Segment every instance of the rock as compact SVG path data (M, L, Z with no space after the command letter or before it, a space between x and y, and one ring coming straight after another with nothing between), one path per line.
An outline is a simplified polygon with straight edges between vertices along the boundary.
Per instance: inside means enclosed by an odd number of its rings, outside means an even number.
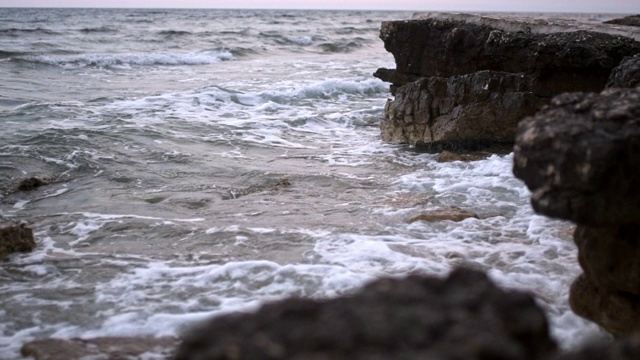
M495 287L484 274L469 270L456 270L445 280L414 276L403 279L384 279L374 282L352 296L328 300L288 299L264 305L255 313L228 314L212 319L189 333L179 347L175 359L206 360L223 359L417 359L542 359L555 350L555 345L549 337L545 316L529 295L513 292L505 292Z
M611 24L622 25L640 27L640 15L632 15L622 18L620 18L611 20L604 22L607 24Z
M626 57L618 67L614 68L608 80L607 87L631 88L640 86L640 53L632 57Z
M50 180L35 177L31 177L23 180L19 183L17 187L19 191L31 191L36 189L42 186L50 184Z
M576 314L596 323L610 333L617 336L623 336L628 335L640 330L640 302L638 297L625 292L606 291L594 284L588 277L583 274L571 285L569 300L571 308Z
M640 155L640 89L622 89L610 88L600 94L586 93L572 93L560 95L552 100L552 104L536 114L521 121L518 127L514 152L514 174L525 182L532 193L532 205L537 212L553 217L571 220L579 224L595 226L603 226L640 223L640 192L636 182L640 177L640 167L637 162Z
M452 149L475 149L492 144L507 143L512 145L517 123L521 118L535 114L553 96L568 91L601 91L605 87L612 69L620 64L623 58L640 52L640 43L632 38L608 33L580 30L594 27L551 23L547 22L542 26L539 21L512 18L492 19L483 16L447 14L411 20L383 22L380 34L386 49L395 57L396 69L380 69L373 75L392 84L391 91L396 98L388 101L385 110L385 120L381 122L381 136L383 140L394 143L406 143L431 150ZM599 30L613 32L612 26L600 25ZM640 30L633 34L640 40Z
M533 94L533 81L529 76L490 71L482 71L473 74L446 78L434 77L421 79L398 88L394 99L388 101L385 107L386 120L381 123L381 135L383 140L394 143L405 143L433 149L449 149L476 148L497 143L511 143L519 120L528 115L533 114L548 101Z
M10 254L16 252L29 252L34 250L36 246L36 243L34 238L32 229L28 228L23 224L19 225L9 226L0 229L0 260L5 259Z
M397 70L384 70L375 74L385 81L395 81L410 76L433 77L447 77L469 74L484 70L527 74L536 79L536 95L550 96L569 91L602 91L612 69L618 65L625 56L631 56L640 52L640 43L627 37L596 32L580 31L540 33L531 31L531 27L536 26L525 21L511 31L504 27L474 23L474 17L458 18L452 16L411 20L382 22L380 34L386 50L394 55ZM393 82L398 87L405 83Z
M31 357L37 360L73 360L90 359L151 359L168 358L174 355L174 351L178 340L170 337L156 338L115 337L65 340L59 339L48 339L32 341L24 345L21 350L21 354L26 357Z
M453 206L446 209L435 210L423 213L419 215L413 217L408 220L409 223L420 221L434 222L437 221L445 221L445 220L457 222L462 221L466 219L471 218L479 219L478 215L474 213Z
M456 153L446 150L441 152L436 161L443 163L457 161L461 161L466 162L471 161L484 160L491 155L488 153L474 152L466 153Z

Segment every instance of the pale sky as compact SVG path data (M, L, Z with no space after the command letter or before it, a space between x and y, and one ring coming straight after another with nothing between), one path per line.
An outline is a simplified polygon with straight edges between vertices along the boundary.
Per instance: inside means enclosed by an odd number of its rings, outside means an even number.
M120 0L0 0L0 7L84 7L171 8L244 8L267 9L335 9L396 10L441 11L445 10L462 11L521 11L544 12L640 13L640 0L128 0L124 1Z

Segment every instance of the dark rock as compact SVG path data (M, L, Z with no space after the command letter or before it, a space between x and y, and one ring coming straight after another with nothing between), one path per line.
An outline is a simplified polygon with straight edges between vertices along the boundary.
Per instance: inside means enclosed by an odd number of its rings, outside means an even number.
M8 226L0 229L0 260L5 259L10 254L16 252L29 252L34 250L36 246L36 243L34 238L32 229L28 228L23 223L22 225Z
M575 280L571 286L570 291L569 301L571 308L576 314L596 323L610 333L617 336L623 336L628 335L640 330L640 298L631 294L623 292L607 291L594 284L588 277L583 274Z
M479 219L478 215L474 213L470 212L454 206L444 209L440 209L427 212L421 214L413 217L408 220L409 223L420 221L434 222L437 221L445 221L445 220L457 222L462 221L466 219L471 218Z
M622 18L620 18L611 20L604 22L607 24L611 24L622 25L640 27L640 15L632 15Z
M31 191L36 189L42 186L50 184L50 182L48 179L44 179L35 177L31 177L23 180L19 183L17 187L19 191Z
M466 162L471 161L484 160L492 154L485 152L477 152L457 153L450 151L446 150L441 152L436 161L443 163L457 161L461 161Z
M385 279L374 282L355 295L331 300L288 299L265 305L254 314L231 314L215 318L190 332L178 349L176 359L206 360L221 359L464 359L543 359L556 348L549 336L545 316L528 294L504 292L493 286L484 274L468 270L455 270L447 280L412 276L402 280Z
M397 81L410 76L433 77L448 77L489 70L531 75L537 80L537 95L551 96L568 91L602 91L612 69L618 65L624 57L640 53L640 43L630 38L603 33L583 31L544 33L536 33L529 31L508 31L462 19L428 18L429 19L382 22L380 38L384 41L385 49L394 55L397 75L391 70L384 70L383 79ZM393 82L397 86L403 86L403 82ZM519 30L528 29L525 24Z
M178 340L170 337L158 338L112 337L106 338L64 340L60 339L50 339L38 340L27 343L21 348L21 354L26 357L31 357L37 360L68 360L97 359L151 359L168 358L173 356Z
M407 143L433 149L445 149L477 148L491 144L512 142L518 121L524 117L535 113L547 100L534 95L532 78L524 75L490 71L482 71L473 74L443 78L438 77L424 78L398 88L394 99L388 101L385 107L386 120L381 123L381 135L383 140L394 143Z
M640 177L638 162L640 155L640 89L622 89L610 88L600 94L571 93L561 95L553 99L552 104L533 116L523 120L518 127L514 152L514 174L525 182L532 193L532 205L537 212L553 217L568 219L580 224L595 226L603 226L640 223L640 192L636 182Z
M608 80L607 87L631 88L640 86L640 54L623 59L622 63L618 67L614 68Z

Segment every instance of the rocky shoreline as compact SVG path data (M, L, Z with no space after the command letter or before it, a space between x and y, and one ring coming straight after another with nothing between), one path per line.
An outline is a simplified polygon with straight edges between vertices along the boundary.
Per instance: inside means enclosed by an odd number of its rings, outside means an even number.
M482 273L464 269L454 270L447 279L413 276L402 279L381 279L350 296L327 300L287 299L264 305L254 313L231 314L213 319L185 334L184 338L113 338L58 340L54 339L39 340L23 345L22 354L40 360L95 358L256 359L507 359L511 360L640 359L640 222L640 192L636 185L640 168L640 30L627 25L583 24L565 21L549 22L514 17L501 19L487 16L456 14L418 14L413 20L382 23L381 34L386 49L394 54L398 68L377 70L376 77L391 83L391 93L396 96L385 105L386 118L381 124L382 139L390 142L405 143L429 150L467 150L515 143L514 172L532 190L532 205L538 213L573 221L578 225L574 235L584 273L572 284L570 302L574 311L620 338L607 344L593 344L571 353L559 353L549 334L546 317L529 294L500 290ZM1 258L13 251L29 251L35 243L29 229L19 225L0 230ZM415 221L438 221L443 214L426 214ZM458 208L454 211L455 218L474 217Z

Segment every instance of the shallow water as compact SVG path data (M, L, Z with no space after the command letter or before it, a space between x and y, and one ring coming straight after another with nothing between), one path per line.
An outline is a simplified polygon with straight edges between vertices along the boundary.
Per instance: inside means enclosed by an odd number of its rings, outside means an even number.
M265 301L291 296L320 298L348 294L377 277L413 274L445 275L452 267L462 265L485 270L500 286L532 292L549 315L554 335L566 349L598 334L597 329L576 317L567 306L568 286L579 272L571 225L534 215L529 205L529 192L511 173L512 155L494 155L482 161L438 163L435 156L380 142L378 126L389 87L370 75L379 67L395 66L377 38L380 21L411 17L410 13L374 12L277 11L23 10L0 9L0 76L5 80L0 91L0 221L26 221L34 228L39 248L33 254L15 254L0 267L0 358L14 358L23 342L42 337L174 335L189 325L214 314L251 309ZM480 216L460 222L408 223L407 219L424 211L456 205ZM32 176L48 177L52 184L32 192L14 192L17 181Z

